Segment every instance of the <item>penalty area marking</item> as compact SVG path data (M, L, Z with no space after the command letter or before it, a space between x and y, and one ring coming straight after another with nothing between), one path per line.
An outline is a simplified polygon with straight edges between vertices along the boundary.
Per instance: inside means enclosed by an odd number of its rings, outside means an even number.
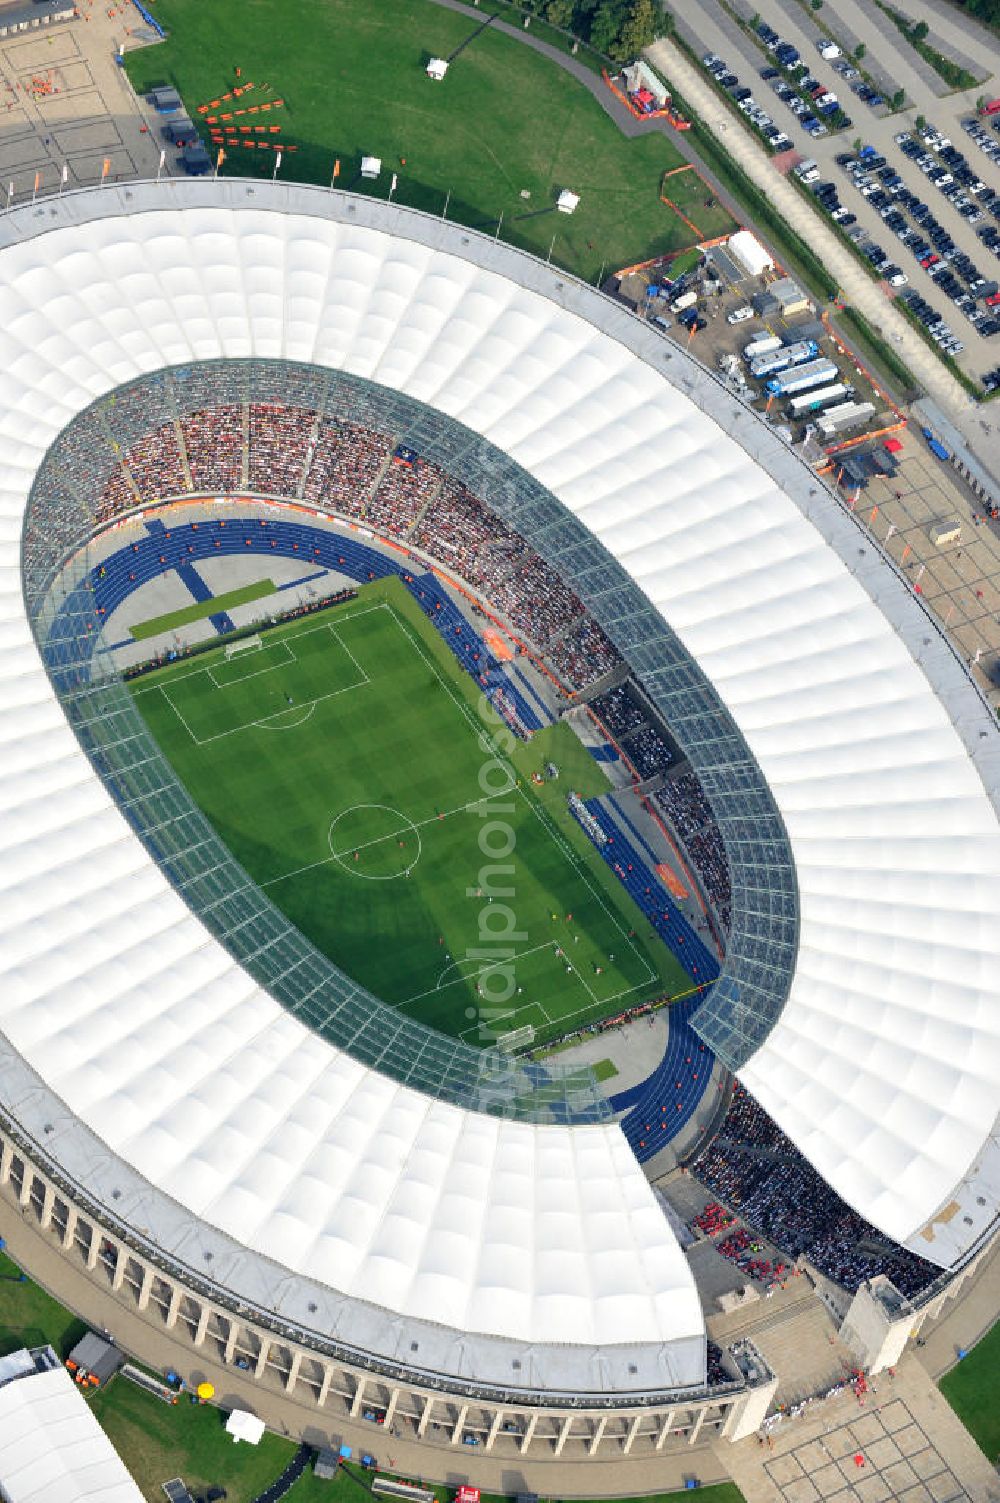
M411 820L392 807L381 804L360 803L349 807L336 816L328 829L328 844L333 858L351 875L371 881L387 881L407 876L422 854L422 844L418 826ZM386 840L397 839L407 831L416 837L416 851L411 861L397 871L384 874L374 874L360 870L354 858L362 851L383 844ZM390 815L393 820L401 822L399 826L372 840L349 846L340 851L335 848L334 833L342 820L359 811L380 810ZM349 853L352 859L346 859Z

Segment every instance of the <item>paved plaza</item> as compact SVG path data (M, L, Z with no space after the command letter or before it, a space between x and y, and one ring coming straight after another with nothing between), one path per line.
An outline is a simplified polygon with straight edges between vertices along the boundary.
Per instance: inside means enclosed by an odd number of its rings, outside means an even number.
M154 122L146 117L115 57L120 45L130 48L148 35L132 5L105 6L81 0L78 18L0 41L0 184L5 198L12 182L15 203L33 195L37 173L40 194L58 189L65 164L67 189L99 182L107 159L107 182L156 175L161 145ZM175 153L168 150L165 176L170 174Z

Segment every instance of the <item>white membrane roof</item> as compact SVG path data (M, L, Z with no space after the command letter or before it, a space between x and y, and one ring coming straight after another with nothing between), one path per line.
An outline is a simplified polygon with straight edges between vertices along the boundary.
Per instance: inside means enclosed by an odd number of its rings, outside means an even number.
M767 777L789 832L800 886L802 944L783 1018L743 1074L747 1084L838 1192L891 1237L909 1239L970 1180L997 1116L1000 1069L1000 830L982 779L997 779L996 728L955 660L897 579L871 551L859 561L858 532L779 442L681 355L590 290L459 228L344 195L219 181L88 191L0 221L0 1028L23 1061L112 1153L191 1218L302 1277L399 1316L541 1348L632 1354L603 1373L606 1387L701 1381L703 1320L688 1267L616 1126L521 1126L437 1105L361 1066L305 1030L240 971L172 891L110 801L66 723L30 636L19 579L20 520L44 452L81 408L120 383L163 366L219 357L284 357L347 370L399 389L450 414L507 452L585 522L658 607L717 688ZM951 1219L948 1244L921 1239L918 1250L949 1263L973 1237Z

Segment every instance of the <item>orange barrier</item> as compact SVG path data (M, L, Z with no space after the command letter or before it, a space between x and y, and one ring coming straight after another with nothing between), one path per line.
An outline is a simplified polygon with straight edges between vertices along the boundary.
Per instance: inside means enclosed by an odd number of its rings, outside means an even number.
M678 899L686 899L689 895L688 891L674 872L666 863L657 863L655 869L658 874L672 896Z
M482 632L483 641L490 649L498 661L505 662L513 660L516 655L507 641L497 632L491 628L485 628Z

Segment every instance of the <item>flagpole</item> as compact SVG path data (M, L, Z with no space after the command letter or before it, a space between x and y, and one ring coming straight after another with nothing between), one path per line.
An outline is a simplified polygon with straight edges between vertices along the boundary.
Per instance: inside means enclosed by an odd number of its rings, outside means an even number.
M35 175L31 201L33 205L36 200L37 192L39 185L39 177L40 175L37 171Z
M503 220L503 211L501 211L498 221L497 227L494 238L498 240Z
M276 151L274 167L272 174L272 183L276 180L278 170L280 166L282 155L281 150Z
M165 163L165 150L161 150L158 164L156 180L158 184L161 177L161 173Z
M394 172L391 177L387 202L391 203L393 194L397 184L397 176Z
M556 238L558 237L554 234L551 240L546 260L546 264L550 264Z
M451 190L447 190L444 206L442 213L442 219L446 218L449 205L450 204Z
M68 180L68 163L64 163L60 179L59 194L60 198L62 195L63 189Z

